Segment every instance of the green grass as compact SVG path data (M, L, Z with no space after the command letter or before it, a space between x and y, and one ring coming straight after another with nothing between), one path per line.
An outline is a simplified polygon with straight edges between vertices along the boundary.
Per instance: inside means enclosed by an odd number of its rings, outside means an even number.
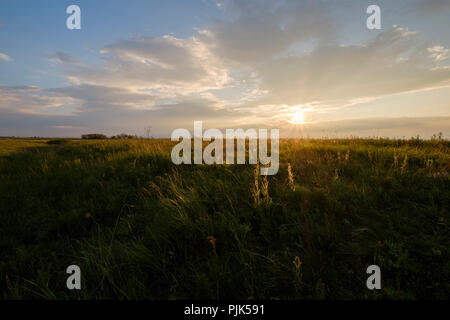
M280 169L278 174L267 178L258 175L254 165L213 166L199 165L174 166L169 158L173 143L167 140L89 141L0 139L0 297L6 299L90 299L107 298L130 299L205 299L448 299L450 295L449 215L450 211L450 142L443 141L367 139L331 140L281 140L280 145ZM372 264L380 265L382 273L382 290L369 291L366 287L366 267ZM66 287L66 268L72 264L80 265L82 275L82 290L69 291Z

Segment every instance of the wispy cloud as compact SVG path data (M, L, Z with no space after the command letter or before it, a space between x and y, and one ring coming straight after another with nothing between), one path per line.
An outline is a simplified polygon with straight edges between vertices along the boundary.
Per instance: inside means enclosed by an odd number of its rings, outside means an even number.
M445 48L442 46L435 46L427 49L430 54L431 57L436 61L443 61L449 58L450 56L450 50Z
M205 44L194 37L182 39L170 35L159 37L141 37L124 40L105 46L100 52L104 56L105 64L94 66L84 65L66 54L60 53L54 56L53 60L61 64L65 74L73 83L117 87L125 87L136 90L157 90L162 94L182 94L220 88L226 85L228 78L228 71L216 56L211 54Z
M10 62L14 60L9 56L6 54L0 52L0 60L7 61L5 62Z
M58 95L41 88L33 86L10 86L0 85L0 110L19 113L23 113L36 114L44 112L50 108L56 108L72 102L71 97Z
M375 38L362 45L341 46L341 45L318 47L313 51L304 55L277 59L267 63L258 68L261 81L261 89L269 91L267 95L261 99L263 103L303 104L317 102L325 106L345 106L357 99L370 99L392 94L416 90L423 90L446 83L450 80L450 70L443 68L439 68L436 62L443 59L445 52L442 47L434 48L432 52L424 48L423 44L416 39L416 34L398 26L380 34ZM435 53L432 59L428 56Z

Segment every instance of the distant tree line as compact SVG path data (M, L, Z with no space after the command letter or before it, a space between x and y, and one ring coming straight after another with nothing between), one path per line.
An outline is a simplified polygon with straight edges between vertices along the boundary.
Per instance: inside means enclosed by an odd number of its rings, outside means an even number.
M123 133L118 135L112 136L111 135L111 139L135 139L139 137L136 135L131 135Z
M83 139L107 139L107 136L102 134L84 134L80 137Z
M93 134L85 134L81 135L81 138L84 139L108 139L107 135L95 133ZM137 135L131 135L123 133L116 135L110 137L110 139L134 139L138 138Z

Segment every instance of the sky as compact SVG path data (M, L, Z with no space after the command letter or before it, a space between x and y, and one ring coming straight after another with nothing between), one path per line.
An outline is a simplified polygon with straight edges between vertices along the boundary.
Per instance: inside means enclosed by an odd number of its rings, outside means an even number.
M193 129L193 121L202 120L204 128L278 128L284 137L409 137L419 135L425 139L440 132L450 139L450 0L278 0L186 0L182 1L120 0L1 0L0 5L0 136L78 137L86 133L102 133L108 135L124 133L146 136L148 126L153 137L168 137L177 128ZM66 7L77 4L81 11L81 30L68 30ZM381 29L367 29L368 5L378 5L381 10Z

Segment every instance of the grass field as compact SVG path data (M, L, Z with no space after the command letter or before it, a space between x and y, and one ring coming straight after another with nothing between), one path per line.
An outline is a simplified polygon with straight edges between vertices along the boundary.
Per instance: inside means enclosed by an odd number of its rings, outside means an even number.
M402 140L373 139L323 140L280 140L280 173L266 178L258 174L254 165L172 165L170 154L173 143L168 140L110 140L100 141L0 139L0 296L5 299L93 299L104 298L137 299L227 298L256 299L450 299L450 177L450 142L445 140L423 141L418 139ZM366 267L372 264L380 265L382 275L382 291L366 289ZM80 265L82 275L82 290L68 290L66 268L72 264Z

